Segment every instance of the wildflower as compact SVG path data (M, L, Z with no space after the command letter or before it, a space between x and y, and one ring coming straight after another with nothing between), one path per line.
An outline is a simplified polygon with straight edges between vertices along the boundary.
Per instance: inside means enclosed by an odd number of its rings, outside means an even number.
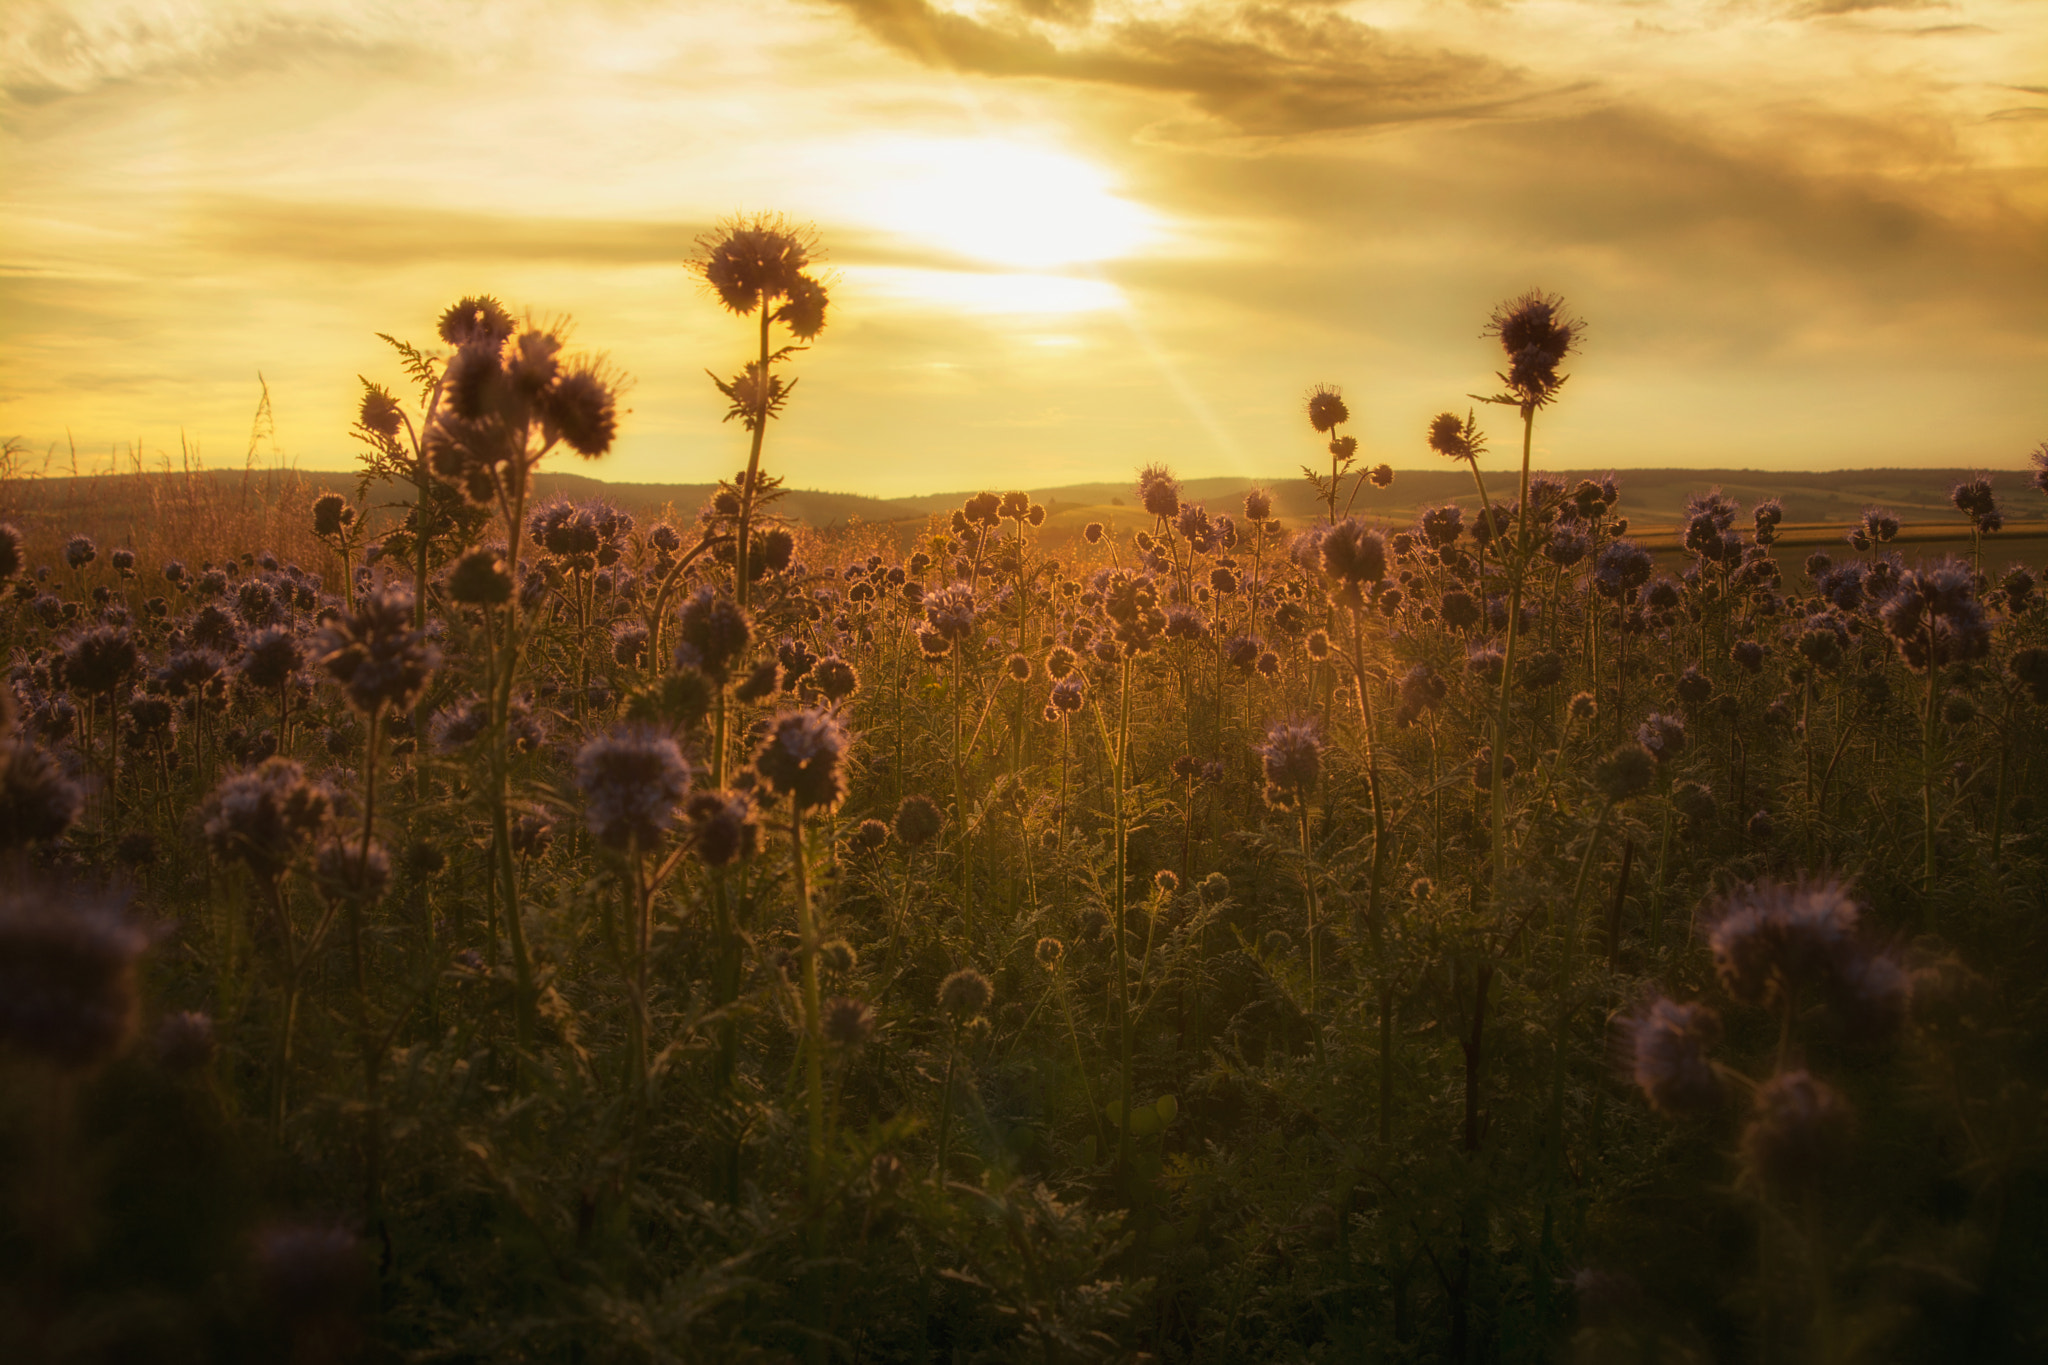
M314 534L319 537L331 539L340 537L355 522L355 510L340 493L326 492L315 499L312 510ZM367 411L368 399L364 404ZM395 404L392 412L395 418Z
M351 707L368 716L384 709L403 712L417 699L441 661L440 652L423 631L412 629L413 599L410 590L394 584L364 596L357 611L341 615L316 636L313 645L316 664L342 684Z
M732 664L746 653L752 634L747 615L731 597L704 586L691 596L678 611L679 641L675 658L679 666L695 667L721 686L728 681Z
M1605 800L1617 803L1627 800L1648 790L1655 776L1657 757L1642 744L1626 744L1616 749L1597 765L1594 772L1594 784Z
M1704 1112L1719 1106L1722 1096L1721 1083L1705 1052L1719 1036L1719 1018L1712 1009L1698 1003L1682 1004L1660 997L1635 1016L1623 1021L1631 1046L1633 1079L1654 1107L1668 1116Z
M1748 673L1753 675L1760 672L1764 658L1764 648L1757 640L1737 640L1731 647L1729 656L1731 661Z
M870 855L877 852L886 845L890 834L889 825L878 819L865 819L858 825L848 841L853 852L862 855Z
M984 975L971 968L963 968L952 973L943 980L938 992L938 1003L941 1011L956 1022L964 1022L985 1012L993 998L992 986Z
M1898 645L1903 661L1916 672L1924 672L1931 667L1982 657L1989 650L1991 627L1974 592L1974 582L1966 566L1951 561L1905 573L1877 613L1886 631Z
M257 632L250 640L238 667L241 678L250 686L266 692L275 692L284 687L305 663L304 652L296 635L288 628L272 626Z
M224 779L210 799L203 831L216 858L245 862L260 879L275 879L303 845L326 831L333 815L333 797L324 785L309 780L300 764L285 758L268 758L254 769Z
M689 771L672 737L649 730L629 728L590 740L578 753L575 766L578 784L586 800L586 818L593 834L607 846L645 851L655 846L674 823L678 809L689 789Z
M1247 520L1257 525L1265 523L1273 517L1271 494L1262 489L1252 489L1245 494L1243 504L1244 514Z
M94 696L110 695L121 687L140 667L140 654L133 633L123 626L100 625L88 628L70 639L64 646L64 672L67 683L77 692Z
M972 585L961 581L924 597L925 620L937 637L949 646L971 637L975 622L975 605Z
M755 756L754 769L773 793L791 795L799 809L831 810L837 806L845 793L843 762L847 745L846 733L831 715L818 709L782 713L777 717Z
M1574 723L1586 723L1596 716L1598 709L1597 701L1592 692L1582 691L1573 695L1568 704L1567 714Z
M1593 586L1602 595L1612 600L1622 600L1648 580L1654 568L1654 563L1649 554L1633 543L1625 540L1615 540L1604 547L1596 558L1593 574Z
M835 1047L850 1049L863 1045L872 1036L876 1023L873 1009L862 1000L840 995L825 1002L821 1019L822 1032L826 1041Z
M1333 385L1319 384L1311 389L1306 401L1306 411L1312 426L1317 432L1326 434L1349 420L1350 415L1339 388Z
M2040 491L2048 494L2048 442L2043 442L2029 454L2029 461L2034 467L2033 482Z
M18 875L0 887L0 1043L69 1071L86 1069L121 1051L133 1031L136 1009L135 965L148 936L127 918L124 908L104 895Z
M74 571L80 570L98 557L95 543L88 536L78 535L68 540L64 548L64 554L67 565Z
M1160 519L1170 521L1180 512L1180 485L1165 465L1153 464L1145 467L1140 471L1137 492L1140 503L1148 514Z
M1274 808L1293 809L1304 803L1319 781L1322 740L1318 724L1311 718L1297 721L1276 723L1269 729L1265 745L1258 747L1265 777L1264 800Z
M1161 895L1170 897L1179 891L1179 876L1169 869L1162 869L1155 873L1154 882L1157 889Z
M1755 1091L1753 1116L1741 1135L1740 1144L1745 1176L1755 1186L1772 1193L1791 1194L1805 1190L1838 1170L1846 1158L1856 1129L1853 1109L1841 1094L1803 1069L1776 1074Z
M931 841L941 830L943 819L937 807L930 798L920 793L913 793L903 798L894 816L893 825L897 838L908 848L915 849Z
M337 898L354 898L371 902L381 895L390 878L390 861L388 851L380 841L372 839L366 847L358 838L329 837L320 844L315 853L315 873L330 894Z
M4 582L17 576L21 571L24 559L23 550L25 539L17 528L8 523L0 523L0 582Z
M699 240L706 255L693 264L729 311L743 316L783 298L795 304L795 321L812 323L811 310L816 309L818 325L822 326L823 290L805 273L817 248L816 233L775 214L761 214L748 218L736 218L721 225L718 235Z
M2008 663L2008 669L2016 681L2026 687L2037 704L2048 706L2048 650L2041 647L2029 647L2016 651Z
M1859 910L1843 883L1835 879L1803 879L1786 883L1764 878L1732 893L1721 901L1708 938L1722 986L1735 998L1752 1003L1766 1003L1784 988L1827 984L1860 957L1856 942Z
M1686 743L1686 733L1683 721L1679 718L1652 712L1639 727L1637 733L1638 742L1652 754L1660 765L1668 762L1684 750Z
M1482 791L1491 790L1493 774L1493 750L1491 745L1479 747L1474 756L1473 786ZM1503 781L1511 779L1518 769L1513 755L1503 753L1501 763L1501 773Z
M1324 571L1341 582L1351 585L1374 583L1385 577L1387 565L1384 540L1377 531L1369 530L1357 518L1348 518L1331 527L1321 539L1321 561Z
M1552 401L1565 380L1557 368L1576 348L1584 323L1566 316L1562 298L1533 290L1497 306L1482 334L1497 337L1510 362L1508 370L1498 375L1508 390L1503 397L1530 412Z
M1456 630L1468 630L1479 623L1482 618L1482 610L1479 603L1472 595L1461 590L1452 590L1444 594L1439 603L1439 613L1445 625Z

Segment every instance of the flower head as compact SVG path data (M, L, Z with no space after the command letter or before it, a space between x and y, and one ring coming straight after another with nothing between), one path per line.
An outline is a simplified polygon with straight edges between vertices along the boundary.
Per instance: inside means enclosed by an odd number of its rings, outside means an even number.
M216 858L245 862L259 878L275 878L303 846L325 832L333 817L333 796L324 785L309 780L300 764L290 759L272 757L248 772L236 774L223 781L210 798L203 831Z
M316 636L313 642L314 663L341 684L350 707L368 716L381 710L402 711L412 706L441 662L440 652L425 632L413 629L413 596L409 589L394 584L364 595L356 611L342 614Z
M930 798L920 793L912 793L901 800L893 820L893 827L897 837L907 848L918 848L929 842L939 834L943 824L943 816Z
M826 811L836 808L845 793L844 759L848 742L846 733L834 717L822 710L800 710L777 715L755 756L754 769L772 792L790 795L799 808Z
M1506 397L1529 411L1551 402L1565 381L1558 368L1575 349L1585 324L1566 315L1562 298L1532 290L1496 307L1482 335L1497 337L1509 361L1509 368L1498 376L1507 387Z
M1264 796L1267 804L1276 808L1293 809L1305 802L1319 781L1323 743L1319 726L1312 717L1303 720L1278 722L1269 729L1265 744L1258 747L1265 777Z
M1180 511L1180 485L1165 465L1153 464L1145 467L1140 471L1137 489L1139 499L1146 512L1156 518L1173 520Z
M87 1068L117 1053L132 1035L136 1013L135 962L148 942L145 932L129 920L122 905L104 895L33 878L10 877L0 891L0 1043L69 1071Z
M1905 664L1917 672L1926 672L1930 665L1938 666L1981 657L1990 650L1991 626L1975 593L1974 579L1967 566L1952 560L1934 566L1905 572L1877 612L1881 623L1898 646Z
M1329 433L1337 426L1348 421L1350 415L1339 387L1327 384L1318 384L1310 390L1306 400L1306 411L1312 426L1318 433Z
M1756 1090L1752 1118L1742 1133L1740 1144L1745 1175L1752 1184L1772 1193L1787 1194L1807 1189L1840 1168L1854 1137L1855 1117L1847 1098L1803 1069L1776 1074Z
M602 843L615 848L652 849L671 827L689 788L689 770L673 738L650 729L626 728L588 741L579 752L575 764L577 782L586 800L586 816L590 829Z
M1718 1106L1722 1097L1720 1081L1705 1053L1719 1035L1719 1019L1712 1009L1698 1003L1682 1004L1660 997L1623 1023L1630 1043L1633 1079L1655 1108L1669 1115L1703 1112Z
M956 1022L964 1022L985 1012L993 998L993 989L987 978L980 972L971 968L963 968L950 974L942 981L938 994L938 1001L941 1011Z

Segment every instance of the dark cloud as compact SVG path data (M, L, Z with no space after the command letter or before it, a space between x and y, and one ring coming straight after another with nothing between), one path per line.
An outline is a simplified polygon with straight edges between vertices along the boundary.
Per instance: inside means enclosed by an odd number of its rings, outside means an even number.
M1399 43L1356 19L1315 6L1243 5L1221 14L1203 13L1176 22L1148 21L1079 27L1090 11L1084 0L1015 0L1006 21L986 22L937 8L926 0L833 0L881 42L929 66L991 76L1052 78L1180 96L1241 132L1257 134L1306 133L1475 116L1499 111L1537 94L1523 74L1483 58ZM1059 21L1050 35L1040 16Z

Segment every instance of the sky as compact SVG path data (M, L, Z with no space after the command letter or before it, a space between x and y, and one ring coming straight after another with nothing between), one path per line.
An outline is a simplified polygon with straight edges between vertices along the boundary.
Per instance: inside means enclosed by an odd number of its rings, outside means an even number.
M1922 465L2017 469L2048 434L2048 4L2041 0L1273 0L9 0L0 10L0 431L52 472L174 460L345 469L360 375L399 388L398 360L377 333L430 344L439 312L463 294L490 293L539 320L572 319L575 344L629 376L617 446L575 471L618 481L707 482L744 465L746 440L705 372L738 370L751 337L689 270L700 239L732 215L777 211L815 226L831 277L832 310L767 445L766 466L798 486L886 495L1119 478L1155 460L1186 476L1283 474L1321 454L1302 407L1311 384L1342 385L1366 459L1419 467L1429 417L1493 389L1502 357L1481 331L1495 304L1532 287L1560 294L1588 327L1560 401L1536 419L1537 461L1570 468L1670 465L1787 469ZM1499 467L1518 453L1518 418L1482 408ZM251 434L264 383L274 429Z

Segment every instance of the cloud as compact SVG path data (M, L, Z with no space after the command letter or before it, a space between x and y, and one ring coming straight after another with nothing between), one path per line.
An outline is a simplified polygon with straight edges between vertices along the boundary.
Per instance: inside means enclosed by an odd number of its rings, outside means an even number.
M1142 20L1086 25L1087 4L1020 0L1008 18L984 21L939 8L928 0L834 0L878 40L926 65L985 76L1050 78L1180 96L1238 131L1256 134L1299 134L1481 115L1506 109L1538 93L1523 73L1485 58L1395 41L1371 26L1337 12L1248 3L1223 13L1195 12L1175 21ZM1061 42L1037 18L1050 15Z

